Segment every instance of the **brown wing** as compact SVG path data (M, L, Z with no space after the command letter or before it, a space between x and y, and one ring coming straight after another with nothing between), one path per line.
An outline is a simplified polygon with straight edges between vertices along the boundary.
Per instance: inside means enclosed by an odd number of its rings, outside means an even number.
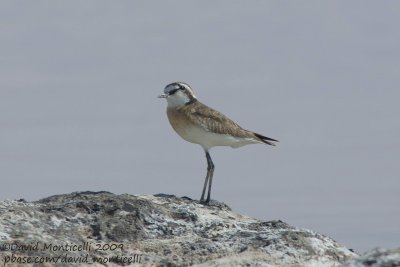
M223 114L209 107L198 101L197 101L189 105L184 106L180 108L182 112L187 116L187 119L195 124L200 125L208 131L221 134L226 134L239 137L248 138L256 138L252 133L244 129Z

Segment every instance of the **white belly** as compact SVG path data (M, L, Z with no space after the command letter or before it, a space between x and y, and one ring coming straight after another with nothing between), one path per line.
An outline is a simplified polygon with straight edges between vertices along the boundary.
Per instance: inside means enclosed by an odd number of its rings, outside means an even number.
M241 138L228 135L218 134L212 132L206 131L204 129L197 127L186 128L184 132L178 132L178 134L184 139L189 142L198 144L202 146L203 148L207 150L215 146L228 146L236 148L249 144L260 143L253 139L245 138Z

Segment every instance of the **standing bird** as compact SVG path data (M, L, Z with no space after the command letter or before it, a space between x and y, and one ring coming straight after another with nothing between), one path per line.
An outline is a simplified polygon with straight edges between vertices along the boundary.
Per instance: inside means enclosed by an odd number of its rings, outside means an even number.
M167 102L167 115L170 123L174 130L185 140L189 142L201 145L205 152L208 167L200 202L209 204L210 200L212 180L214 171L214 166L209 151L213 146L229 146L233 148L237 148L245 145L261 143L271 145L276 145L272 142L277 142L279 141L244 129L223 114L209 107L197 100L192 89L188 84L181 82L175 82L167 85L164 89L164 93L159 96L159 98L166 98ZM208 183L208 190L207 199L204 200L207 185Z

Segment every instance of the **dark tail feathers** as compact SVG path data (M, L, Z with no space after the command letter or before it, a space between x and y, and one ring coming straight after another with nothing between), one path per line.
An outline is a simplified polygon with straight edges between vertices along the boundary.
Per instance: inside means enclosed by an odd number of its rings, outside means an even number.
M260 141L261 141L266 144L270 145L275 146L275 144L271 142L278 142L280 141L267 137L257 133L253 133L256 137L260 139Z

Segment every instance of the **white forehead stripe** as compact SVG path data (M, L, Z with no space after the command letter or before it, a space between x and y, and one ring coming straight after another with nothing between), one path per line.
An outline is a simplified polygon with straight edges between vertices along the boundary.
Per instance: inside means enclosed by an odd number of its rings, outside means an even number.
M172 90L178 89L178 87L177 83L173 83L168 85L164 88L164 93L167 93Z

